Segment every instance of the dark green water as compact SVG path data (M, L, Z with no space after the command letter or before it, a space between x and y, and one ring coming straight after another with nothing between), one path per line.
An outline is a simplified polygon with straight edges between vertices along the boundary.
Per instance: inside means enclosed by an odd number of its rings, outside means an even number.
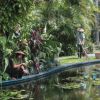
M0 100L100 100L100 88L99 84L98 86L93 86L93 79L91 78L91 74L92 70L90 69L86 69L84 70L88 73L90 77L88 79L84 79L83 76L81 78L77 76L75 76L77 80L78 79L81 80L82 79L86 85L86 88L70 89L64 89L60 87L59 88L54 85L57 85L59 83L57 79L59 79L56 77L58 77L57 75L53 75L45 79L40 80L35 82L28 83L23 85L20 85L16 87L15 86L8 88L3 89L1 88L0 96ZM60 83L61 86L65 84L66 84L67 87L67 83L62 84ZM76 84L81 84L81 82L79 82Z

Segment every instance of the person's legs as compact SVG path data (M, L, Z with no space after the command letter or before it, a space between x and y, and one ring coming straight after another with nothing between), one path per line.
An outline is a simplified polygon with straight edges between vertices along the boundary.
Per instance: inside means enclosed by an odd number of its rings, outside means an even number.
M82 57L83 53L83 48L81 44L80 46L80 59Z
M78 52L77 53L79 59L80 56L80 47L78 43L77 48Z
M82 52L82 47L79 43L78 45L78 57L81 58Z

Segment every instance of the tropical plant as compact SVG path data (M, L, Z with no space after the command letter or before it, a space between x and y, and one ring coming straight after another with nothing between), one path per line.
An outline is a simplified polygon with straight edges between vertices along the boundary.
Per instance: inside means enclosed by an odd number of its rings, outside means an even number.
M91 27L93 27L95 22L94 18L95 20L94 12L98 11L98 10L95 6L93 0L63 0L63 3L62 0L1 0L0 3L0 17L1 15L0 22L0 35L1 33L0 40L0 66L4 66L2 65L5 64L5 68L3 69L6 69L8 61L6 60L9 58L10 54L14 52L15 50L19 49L15 41L11 38L15 30L15 26L18 24L22 25L21 26L21 41L26 40L27 42L30 38L30 32L33 27L36 27L37 29L42 28L42 30L39 34L42 36L44 36L44 41L40 48L38 58L42 58L46 60L50 60L51 58L53 59L55 54L60 50L57 49L61 48L60 43L62 44L62 52L63 50L65 55L70 55L74 53L75 51L75 36L77 27L83 26L82 27L85 29L86 33L87 36L89 36L87 33L90 33L91 31ZM27 55L30 54L29 50L28 52L27 50Z

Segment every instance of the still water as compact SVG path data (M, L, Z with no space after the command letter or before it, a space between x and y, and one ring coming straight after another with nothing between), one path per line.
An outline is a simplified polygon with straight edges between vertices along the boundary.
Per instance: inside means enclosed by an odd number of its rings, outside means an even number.
M62 79L60 74L54 75L51 76L45 79L39 80L35 82L32 82L25 84L20 85L15 87L16 86L13 86L9 88L4 88L6 89L1 88L0 95L0 100L100 100L100 87L99 78L93 79L92 76L93 70L97 67L92 67L92 69L88 68L83 69L69 70L69 72L70 72L74 75L71 76L67 76L63 79ZM78 84L79 87L74 89L72 84L71 88L63 88L62 86L68 87L70 83L74 83ZM86 76L80 74L75 75L75 73L73 74L73 72L75 72L82 73L83 71L87 73L88 73L88 77L86 79ZM83 83L85 84L85 88L81 86L82 84ZM98 81L98 85L95 85L96 81ZM74 81L72 81L72 77L74 76ZM71 82L67 79L70 77ZM64 79L68 80L62 82L61 80L66 80ZM76 80L78 81L76 83L75 79ZM66 74L67 74L67 72L65 72ZM70 75L70 73L68 73L68 74ZM59 78L60 75L60 79Z

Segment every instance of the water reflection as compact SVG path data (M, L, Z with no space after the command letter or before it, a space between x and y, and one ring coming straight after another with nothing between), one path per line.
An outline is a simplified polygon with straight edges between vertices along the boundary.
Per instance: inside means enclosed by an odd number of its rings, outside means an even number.
M45 83L44 85L44 82L39 82L41 81L37 82L34 84L33 92L32 90L33 93L31 94L35 94L33 96L34 100L99 100L100 98L100 89L96 87L90 86L88 86L88 88L84 90L85 89L80 89L66 90L62 90L64 89L54 87L54 84L50 85L52 84L47 84Z
M32 94L33 94L33 98L36 100L43 100L43 98L41 86L41 82L40 81L36 81L38 82L35 82L34 87L32 91L33 91Z
M85 72L83 68L82 70L81 68L81 72L80 69L78 69L78 73L77 70L70 70L69 71L66 75L66 72L62 73L58 75L53 76L49 77L46 79L41 80L34 82L29 83L20 85L16 87L6 88L8 89L3 89L1 93L0 91L0 100L100 100L100 86L93 86L92 82L96 80L93 80L91 76L92 76L92 73L96 67L95 66L91 68L86 69L87 67L84 69L86 70ZM81 82L84 82L82 83L86 84L86 88L85 89L83 88L71 89L73 88L69 89L65 89L60 87L59 88L54 85L58 85L59 82L59 87L61 84L61 86L65 84L66 84L66 86L70 86L68 84L69 81L73 82L74 81L74 79L77 84L81 84ZM82 73L83 72L87 73L89 77L86 79L83 74L80 74L80 72ZM61 79L61 75L64 77L63 82ZM5 90L7 92L2 92ZM10 93L9 96L7 93ZM8 99L7 96L7 94L8 95ZM72 76L67 76L70 75ZM81 80L83 81L79 81L80 80ZM77 71L75 72L73 71ZM60 79L58 79L59 77ZM72 78L69 78L70 77ZM65 80L65 83L64 82Z

